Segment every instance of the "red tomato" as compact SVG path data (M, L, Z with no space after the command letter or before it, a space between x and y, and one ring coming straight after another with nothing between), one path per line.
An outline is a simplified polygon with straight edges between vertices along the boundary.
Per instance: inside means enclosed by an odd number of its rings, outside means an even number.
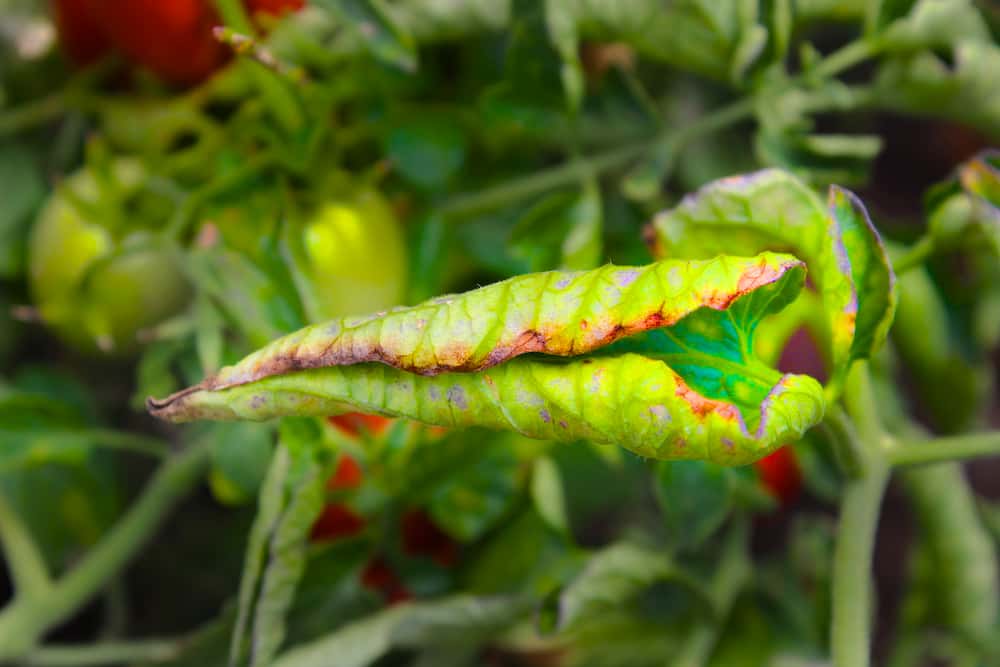
M430 517L424 510L417 509L408 511L403 515L401 523L403 542L403 549L407 554L428 556L444 567L448 567L454 564L457 558L457 544L434 523Z
M203 0L91 0L90 4L94 17L104 26L116 46L130 62L144 67L168 82L183 85L195 84L204 79L227 60L229 53L228 48L214 39L211 28L221 23L211 3Z
M392 419L380 416L354 412L328 417L328 423L350 437L356 437L364 433L369 433L373 435L378 435L392 423Z
M73 60L83 65L103 55L110 43L131 62L146 68L167 82L182 85L190 85L202 81L229 59L229 48L213 38L212 28L221 23L211 0L54 0L54 7L61 40ZM247 0L246 5L250 13L278 14L299 9L304 4L302 0Z
M383 598L391 605L407 601L413 598L412 594L396 574L381 557L376 556L370 560L361 573L361 582L364 587L382 594Z
M755 463L756 469L763 485L779 502L783 506L787 506L797 498L801 490L802 484L802 477L801 472L792 450L788 447L783 447Z
M252 14L259 12L277 16L287 12L292 12L297 11L303 8L305 4L305 0L246 0L247 10Z
M53 0L52 9L62 48L71 61L79 65L89 65L108 53L112 47L109 37L91 13L88 0Z
M328 504L313 525L310 534L310 540L314 542L329 541L351 536L360 532L365 526L365 519L355 513L346 506L338 504Z
M348 454L342 454L338 462L337 467L333 475L328 479L326 488L331 491L357 488L363 481L363 471L355 459Z

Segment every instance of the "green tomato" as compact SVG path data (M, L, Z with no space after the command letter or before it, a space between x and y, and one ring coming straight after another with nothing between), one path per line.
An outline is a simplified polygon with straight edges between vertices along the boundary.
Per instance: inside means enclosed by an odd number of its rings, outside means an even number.
M137 332L154 325L182 309L188 302L189 288L173 258L164 251L151 246L152 235L146 230L132 230L118 237L93 213L106 210L105 196L92 170L84 169L67 178L45 203L32 230L29 242L29 281L32 297L43 320L70 344L87 351L100 350L126 353L138 347ZM135 193L144 176L143 169L137 161L118 159L111 168L117 196ZM77 202L83 203L89 214L78 207Z
M388 202L374 189L360 189L347 196L328 200L318 205L304 222L298 239L297 266L302 278L299 285L308 317L315 321L347 315L373 312L400 304L404 298L407 278L407 256L404 234Z

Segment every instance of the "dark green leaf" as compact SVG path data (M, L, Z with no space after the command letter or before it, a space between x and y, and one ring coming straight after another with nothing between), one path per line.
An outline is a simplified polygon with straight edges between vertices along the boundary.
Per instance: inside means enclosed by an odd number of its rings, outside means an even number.
M447 185L461 168L465 158L465 137L455 118L441 115L422 114L418 112L405 115L393 122L383 141L386 153L403 177L416 185L429 190L439 189Z
M524 615L532 603L522 598L476 598L468 596L457 596L436 601L415 603L390 608L344 627L316 641L289 651L275 663L273 667L327 667L335 655L337 667L364 667L371 664L394 648L414 648L454 644L460 646L492 637Z
M698 461L660 462L657 468L656 485L657 495L669 535L679 549L691 549L699 546L719 529L733 508L733 484L729 471L715 464Z
M408 72L416 71L417 66L417 54L415 41L411 35L394 17L382 0L317 0L316 4L340 19L349 27L360 44L380 60Z

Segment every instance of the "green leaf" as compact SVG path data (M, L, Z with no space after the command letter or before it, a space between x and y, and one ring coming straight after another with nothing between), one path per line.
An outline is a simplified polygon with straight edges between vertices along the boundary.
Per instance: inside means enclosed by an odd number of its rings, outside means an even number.
M0 205L0 278L14 278L23 270L26 234L30 216L43 199L46 191L44 181L35 163L35 158L28 149L16 143L6 143L0 150L0 183L4 183L4 194L3 201Z
M443 188L461 168L465 159L465 139L462 131L453 117L447 116L415 113L406 115L393 123L383 140L386 153L402 176L417 186L430 190Z
M734 501L734 487L729 470L713 464L701 461L674 461L660 463L657 468L656 481L657 496L669 535L679 549L697 548L720 528L732 509Z
M714 605L708 593L690 576L675 566L662 551L627 542L620 542L605 548L591 556L583 570L561 593L558 600L558 629L566 630L585 622L600 618L609 612L635 603L638 597L657 583L667 582L679 585L694 595L705 616L711 616Z
M435 523L451 536L460 541L470 542L480 537L497 524L498 520L509 510L517 494L517 461L508 447L499 446L507 443L492 443L485 453L479 456L473 465L450 470L449 478L436 485L430 495L428 510ZM468 450L467 442L461 442L462 450ZM434 442L427 446L433 448Z
M951 52L953 65L928 50L911 55L886 59L880 67L873 89L877 104L908 114L923 114L954 119L973 126L995 139L1000 137L1000 89L995 84L995 73L1000 67L1000 48L996 44L972 41L958 43Z
M985 151L958 167L953 177L932 187L925 197L925 207L928 213L928 231L936 249L950 249L957 246L969 249L985 248L995 256L1000 256L1000 159L995 151Z
M873 135L824 135L774 131L762 126L755 137L755 151L762 164L784 168L815 185L827 185L831 183L863 184L867 182L873 159L879 154L882 146L881 138Z
M972 426L981 415L989 396L990 382L989 371L982 362L967 358L952 329L947 306L925 268L918 267L901 276L899 282L899 304L896 320L899 324L892 329L892 338L909 374L916 380L913 391L926 415L935 427L946 433L953 433Z
M826 205L813 190L785 171L765 170L750 175L719 180L686 197L677 207L659 214L654 221L654 254L678 257L709 257L738 248L748 252L770 249L790 250L806 261L826 312L827 342L834 365L831 386L835 394L852 360L868 358L881 345L892 322L896 299L892 268L880 238L859 199L841 187L830 186Z
M532 270L544 270L554 268L573 269L590 269L600 264L602 253L602 218L600 194L595 183L587 183L580 195L574 196L564 193L556 193L544 199L526 212L511 232L510 246L512 254L525 260Z
M477 594L492 595L506 593L522 593L538 598L558 587L576 570L579 558L566 539L558 533L532 508L528 508L503 523L484 545L479 549L465 566L462 576L463 589Z
M989 534L978 515L973 494L959 464L942 464L903 471L903 481L913 503L933 576L934 618L976 642L988 642L994 635L1000 597L997 554Z
M217 499L228 504L242 504L257 496L266 476L273 452L273 433L271 429L250 426L246 424L219 424L212 425L204 436L212 441L212 468L210 478L212 489Z
M330 12L343 21L353 33L358 41L379 60L408 72L417 70L417 56L416 43L412 36L394 16L387 5L381 0L317 0L316 4L321 8Z
M582 438L619 445L648 457L709 459L734 466L758 459L785 442L794 441L821 418L824 404L818 384L807 376L783 375L752 358L754 327L760 318L785 306L800 290L804 279L803 264L789 255L765 253L751 258L723 256L704 261L666 260L644 267L606 267L586 272L552 272L526 275L460 295L442 297L416 306L363 317L345 318L306 328L279 340L194 387L149 405L152 414L176 421L199 419L265 419L280 415L328 415L351 411L410 417L442 426L485 426L537 438L570 441Z
M269 546L269 561L263 575L253 622L252 667L263 667L271 664L286 635L285 618L292 606L295 591L305 569L308 538L312 526L324 507L326 482L331 471L330 466L314 465L309 471L296 481L293 493L281 517L274 527Z
M348 625L326 636L287 652L274 663L274 667L326 667L335 655L337 667L364 667L371 664L394 648L412 649L430 646L466 645L470 642L483 641L494 636L524 615L530 608L530 602L524 598L503 597L481 598L469 596L455 596L431 602L419 602L393 607Z
M617 2L591 2L584 0L556 0L547 4L550 34L570 71L576 66L572 55L582 38L604 41L624 41L647 57L683 69L725 81L742 74L758 59L767 38L767 28L757 23L755 4L737 0L677 0L668 4L657 0L621 0Z
M558 466L551 458L545 457L537 460L534 465L531 482L531 494L534 505L540 516L554 529L567 536L570 532L562 483Z
M988 26L974 3L968 0L918 0L912 3L905 15L892 16L899 3L882 2L883 16L877 20L884 26L877 39L880 46L889 51L909 51L949 47L960 42L970 41L991 42L992 38Z

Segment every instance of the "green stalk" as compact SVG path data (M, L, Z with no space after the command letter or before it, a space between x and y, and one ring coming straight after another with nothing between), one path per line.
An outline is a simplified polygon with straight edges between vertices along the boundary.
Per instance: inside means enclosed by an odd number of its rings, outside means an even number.
M590 156L584 156L561 165L477 192L458 196L440 207L437 211L443 216L453 219L465 217L504 206L558 188L577 184L582 178L594 176L625 166L662 142L669 139L677 143L678 147L689 141L732 125L751 116L753 112L752 99L743 99L716 111L683 128L663 132L656 136L615 149Z
M860 478L848 481L842 502L833 567L833 604L831 628L832 661L836 667L868 667L871 656L871 600L872 586L871 569L880 505L888 482L890 470L883 449L884 434L877 414L867 364L858 362L848 376L844 396L847 411L858 430L865 460Z
M926 235L919 239L916 243L907 249L903 255L893 262L893 268L896 274L899 275L924 264L927 260L935 251L935 243L933 237Z
M892 466L901 466L922 465L991 456L1000 456L1000 431L990 431L988 432L935 438L911 443L899 442L899 446L894 448L888 452L888 460Z
M32 667L67 667L104 666L114 664L160 662L171 660L179 654L183 647L183 640L142 640L140 641L104 642L90 645L63 645L43 647L34 650L23 659L21 664Z
M209 462L209 450L206 444L198 444L163 463L140 497L105 537L66 575L43 591L31 595L19 596L0 613L0 661L21 657L29 652L49 629L69 618L101 591L150 538L171 508L201 480Z
M1 492L0 494L0 544L18 597L22 597L40 594L50 586L51 582L44 559L27 528Z

